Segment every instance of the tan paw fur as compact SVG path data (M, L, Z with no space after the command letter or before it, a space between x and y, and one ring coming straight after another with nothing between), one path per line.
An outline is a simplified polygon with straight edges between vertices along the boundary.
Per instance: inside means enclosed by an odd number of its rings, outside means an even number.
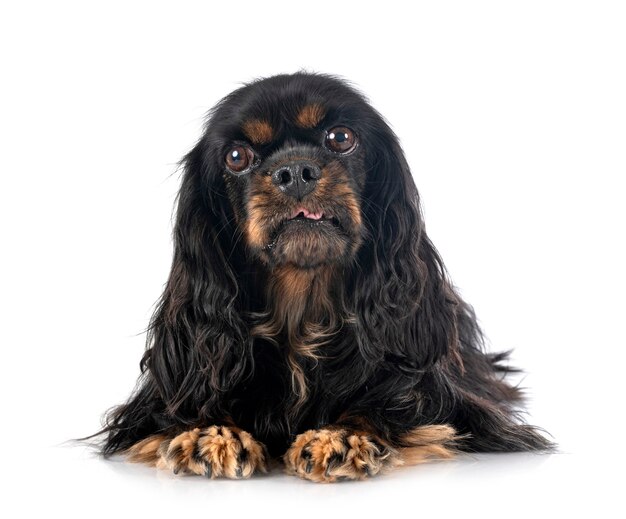
M392 448L374 435L337 428L339 429L330 429L311 430L297 436L294 442L284 456L284 461L288 473L316 482L334 482L341 479L360 480L378 474L382 471L399 463L396 450Z
M248 478L256 471L267 472L267 456L265 447L248 433L235 427L214 426L203 429L197 428L182 433L168 440L160 436L150 437L129 449L129 460L154 464L159 468L168 469L175 473L203 475L210 478L224 477L233 479Z

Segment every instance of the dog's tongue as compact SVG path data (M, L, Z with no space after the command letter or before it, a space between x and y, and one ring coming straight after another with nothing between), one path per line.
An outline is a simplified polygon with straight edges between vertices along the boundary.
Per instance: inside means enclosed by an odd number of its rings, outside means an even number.
M322 212L316 213L311 212L306 209L307 208L299 207L294 212L294 217L296 217L300 214L303 214L304 217L308 219L316 220L320 220L322 218L323 214Z

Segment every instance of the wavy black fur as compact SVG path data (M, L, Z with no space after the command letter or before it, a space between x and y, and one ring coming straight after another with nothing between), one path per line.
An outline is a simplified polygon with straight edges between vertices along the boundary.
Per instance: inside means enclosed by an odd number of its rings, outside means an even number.
M356 92L344 82L329 76L299 73L260 80L233 92L212 111L203 136L182 162L184 172L177 204L173 261L169 279L149 327L147 350L141 362L142 375L133 396L106 416L102 452L106 455L122 451L154 432L179 431L196 425L235 423L265 443L275 456L284 452L295 434L330 423L345 423L364 418L385 438L392 443L413 427L425 424L450 424L466 436L461 448L471 451L519 451L551 449L552 444L518 417L520 391L505 382L507 354L485 354L482 336L471 307L464 303L448 281L442 260L426 234L415 184L397 139L382 117ZM292 381L294 368L288 361L285 334L270 338L252 335L251 330L272 302L267 300L266 286L271 282L272 266L248 250L236 209L238 196L229 191L223 151L234 135L231 126L242 122L246 114L263 113L266 108L293 113L310 98L330 105L343 124L358 128L360 158L345 159L346 169L361 171L364 181L353 185L363 217L362 242L355 255L343 260L331 294L335 313L322 320L336 327L317 355L295 355L309 388L304 402L299 403Z

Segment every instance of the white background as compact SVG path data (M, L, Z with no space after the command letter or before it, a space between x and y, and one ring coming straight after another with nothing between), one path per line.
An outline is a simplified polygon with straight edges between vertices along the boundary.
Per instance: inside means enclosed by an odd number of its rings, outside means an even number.
M626 19L622 2L376 2L337 0L329 2L176 2L167 7L158 2L5 2L0 9L0 211L2 230L1 366L3 506L15 517L44 513L69 517L211 517L219 513L300 517L342 514L360 517L404 513L406 517L444 516L522 517L579 512L597 517L623 516L623 403L625 279L623 179L626 173ZM60 446L66 439L94 432L104 409L125 399L136 381L147 321L170 268L172 205L178 185L175 162L196 142L206 110L238 85L254 77L303 69L343 75L363 90L399 134L423 199L428 230L462 293L475 307L495 350L515 348L514 362L525 369L531 422L546 428L560 444L562 454L481 456L408 469L362 484L316 485L278 474L246 481L209 481L199 478L178 478L147 468L99 460L84 449Z

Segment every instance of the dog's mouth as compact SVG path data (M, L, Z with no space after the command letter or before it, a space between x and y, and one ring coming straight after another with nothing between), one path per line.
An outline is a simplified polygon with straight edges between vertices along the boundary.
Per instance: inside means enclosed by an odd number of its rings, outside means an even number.
M320 251L326 248L322 243L333 237L345 236L346 232L343 227L339 218L320 208L315 209L302 206L297 206L278 223L270 234L269 242L262 249L269 253L274 252L280 244L286 245L290 243L294 245L298 243L317 244ZM300 251L301 255L309 255L313 252L307 248Z
M337 228L341 225L339 221L335 216L328 215L321 210L316 212L311 211L304 207L297 207L292 212L290 217L284 222L287 223L291 222L296 223L329 223Z

